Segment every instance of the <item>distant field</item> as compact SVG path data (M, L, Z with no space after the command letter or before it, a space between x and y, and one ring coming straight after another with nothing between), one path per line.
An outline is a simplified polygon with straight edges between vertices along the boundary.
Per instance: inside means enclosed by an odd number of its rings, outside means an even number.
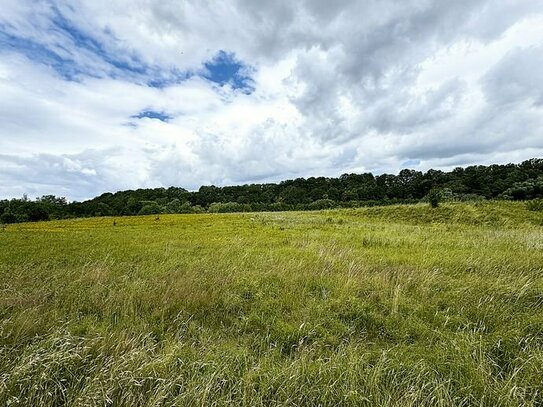
M0 406L366 406L542 406L543 398L543 211L528 211L524 203L499 202L472 204L447 204L432 210L426 205L396 206L313 212L177 215L115 218L99 218L12 225L0 230Z

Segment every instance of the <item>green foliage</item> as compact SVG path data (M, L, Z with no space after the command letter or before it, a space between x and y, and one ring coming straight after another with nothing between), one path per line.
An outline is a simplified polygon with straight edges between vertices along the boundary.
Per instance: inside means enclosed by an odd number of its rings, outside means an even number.
M250 205L246 204L242 204L235 202L225 202L227 203L214 202L208 207L208 212L212 213L245 212L251 211Z
M205 211L205 210L202 206L198 205L192 205L194 206L190 206L190 213L199 214L204 213Z
M289 185L284 188L279 195L278 201L288 204L306 203L308 199L308 196L304 188L294 185Z
M25 196L21 199L14 199L10 201L2 201L0 207L0 213L1 211L0 220L4 223L10 223L30 221L41 221L50 219L50 213L54 212L48 203L39 200L35 201L31 201Z
M183 209L181 201L177 198L165 205L164 210L165 213L174 214L179 213L183 213L182 211Z
M429 203L432 208L437 208L442 200L443 198L443 194L441 190L436 188L435 188L431 190L430 191L427 196L427 199Z
M13 223L17 223L18 219L16 215L12 213L9 207L7 207L4 211L2 215L0 215L0 223L8 224Z
M543 199L537 199L530 201L526 202L526 206L528 210L533 211L543 211Z
M543 175L535 179L531 179L521 182L516 183L510 188L509 188L503 192L502 196L508 199L522 200L539 198L543 198Z
M151 201L149 202L145 202L141 208L138 213L138 215L144 215L159 214L163 212L163 211L162 207L155 202Z
M320 199L313 202L308 205L308 209L313 210L318 210L331 209L337 207L337 203L334 201L330 199Z
M94 215L97 216L110 216L114 214L111 208L107 204L100 202L96 204L96 210Z
M7 225L0 236L0 405L12 406L386 406L538 406L543 400L542 306L543 265L541 213L528 210L524 202L443 203L435 210L424 204L334 210L323 212L276 212L241 214L161 215L158 223L150 216L114 218L96 218Z
M215 186L203 186L197 191L191 192L177 187L131 190L103 194L89 201L67 203L65 199L49 195L31 201L27 198L0 201L0 214L4 213L6 206L10 208L6 219L14 222L95 216L116 216L159 213L157 207L164 213L198 213L207 210L211 212L245 212L328 209L332 207L357 207L426 201L429 193L432 189L442 190L442 202L471 201L493 199L525 200L543 197L543 159L531 159L518 164L482 166L472 166L465 168L457 168L450 172L431 170L424 173L410 169L403 169L397 175L383 174L376 176L370 173L358 174L343 174L338 178L312 177L284 181L278 184L255 184L219 187Z

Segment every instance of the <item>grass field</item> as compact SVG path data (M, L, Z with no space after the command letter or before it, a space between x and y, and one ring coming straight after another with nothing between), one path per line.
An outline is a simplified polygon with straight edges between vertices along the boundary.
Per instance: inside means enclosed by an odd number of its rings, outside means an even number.
M523 203L499 203L447 204L433 210L425 205L382 207L316 212L180 215L116 218L100 218L13 225L0 230L0 405L14 406L404 406L543 406L543 212L529 211Z

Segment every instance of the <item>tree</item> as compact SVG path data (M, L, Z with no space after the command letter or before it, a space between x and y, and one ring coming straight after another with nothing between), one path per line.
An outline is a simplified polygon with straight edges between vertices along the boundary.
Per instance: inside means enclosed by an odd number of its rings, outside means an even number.
M280 192L280 197L284 203L290 204L294 204L303 203L306 201L307 197L305 190L297 186L289 185Z
M358 191L355 189L347 189L349 190L345 190L342 195L342 200L345 201L345 202L358 200L359 196L358 195Z
M541 198L543 198L543 176L536 179L530 179L523 182L514 183L512 186L503 192L502 196L508 199L519 200Z
M12 213L9 207L5 209L3 213L0 217L0 223L6 224L11 223L15 223L17 222L17 218L15 214Z
M112 215L112 211L109 205L106 204L102 202L98 202L100 203L97 203L94 216L110 216Z
M131 196L127 201L126 207L126 213L130 215L134 215L138 213L141 210L142 206L141 202L138 201L135 197Z
M175 198L167 204L166 204L164 208L166 213L170 213L173 214L177 213L181 213L181 209L182 205L180 200L177 198Z

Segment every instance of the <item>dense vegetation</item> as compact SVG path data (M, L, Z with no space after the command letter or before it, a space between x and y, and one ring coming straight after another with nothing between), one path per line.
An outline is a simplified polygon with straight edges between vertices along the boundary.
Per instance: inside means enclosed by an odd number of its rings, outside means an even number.
M543 400L543 218L541 212L528 210L529 202L495 202L445 203L434 209L426 204L347 209L313 212L177 215L85 219L6 225L0 232L0 406L398 406L542 406Z
M439 189L444 200L455 201L497 198L523 200L543 197L543 159L530 159L519 164L476 166L456 169L450 172L430 170L425 173L404 168L398 175L345 174L338 178L314 178L289 180L276 184L257 184L225 187L203 186L197 191L191 192L179 187L133 190L104 194L88 201L68 203L64 198L45 196L32 201L25 198L0 201L0 223L11 223L41 220L80 217L138 215L166 213L237 212L329 209L335 207L349 207L418 202L428 196L431 190Z

